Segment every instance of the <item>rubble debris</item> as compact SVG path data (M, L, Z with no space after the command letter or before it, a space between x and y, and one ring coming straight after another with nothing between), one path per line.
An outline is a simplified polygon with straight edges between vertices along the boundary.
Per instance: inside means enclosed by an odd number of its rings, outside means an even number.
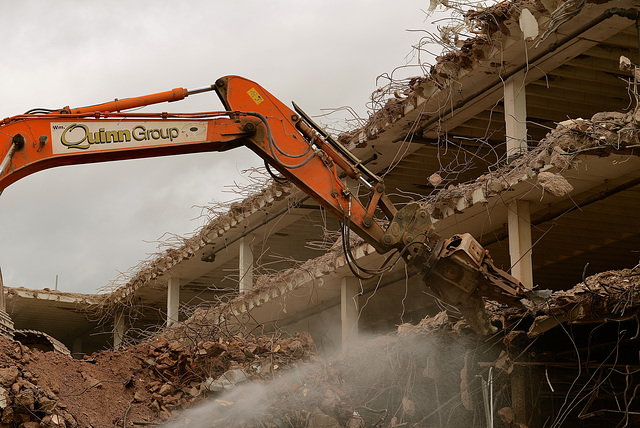
M285 371L291 364L307 359L313 353L313 343L307 335L277 339L269 337L243 338L216 338L223 351L211 353L211 341L192 345L160 337L152 341L116 351L106 351L89 356L82 360L75 360L65 355L28 348L21 344L0 337L0 425L29 427L31 422L36 426L83 427L123 426L125 417L129 426L158 424L166 420L174 413L206 400L212 394L201 387L207 379L242 372L249 381L271 376L275 370Z
M443 417L456 421L455 426L471 426L473 415L453 402L462 362L457 358L450 358L463 347L446 336L430 337L421 332L402 337L393 335L376 338L360 343L347 353L324 359L314 356L306 364L296 364L296 368L277 372L274 376L259 383L245 383L204 406L178 416L169 427L198 426L205 423L214 426L237 427L295 427L354 428L400 426L437 426L436 421ZM440 371L425 376L425 365L435 359L443 367Z
M602 157L614 154L625 154L638 156L637 148L640 143L640 128L636 127L634 113L601 112L594 115L589 119L573 119L562 122L525 155L518 158L512 162L499 168L495 172L485 173L474 180L444 189L423 199L428 211L434 219L442 219L477 202L484 202L507 191L519 182L536 178L536 183L545 191L557 197L570 193L573 189L570 183L561 174L576 166L582 156L589 155Z
M13 339L31 348L35 348L47 351L53 351L65 355L72 355L65 345L51 336L43 332L32 330L20 329L22 330L15 330Z
M219 378L215 379L211 377L207 379L202 383L201 388L213 392L220 392L232 389L241 384L248 381L249 378L244 370L240 369L233 369L222 374Z
M436 187L442 183L443 181L442 177L438 174L437 173L433 173L428 179L428 180L432 186Z
M533 14L527 8L523 8L519 18L519 25L522 32L525 40L534 40L538 36L539 32L539 26L537 21Z
M558 174L554 174L547 171L543 171L538 174L538 184L546 191L553 195L553 196L560 197L570 193L573 189L573 187L562 175Z
M478 351L476 355L486 353L471 364L478 376L493 376L485 370L493 369L494 390L502 391L493 398L498 410L496 414L505 426L531 426L521 421L525 420L535 426L616 426L631 426L640 422L634 397L640 386L640 381L636 375L639 364L638 320L640 313L640 264L633 268L603 272L590 276L570 290L556 291L543 303L527 310L502 307L488 303L494 316L494 322L503 326L500 336L501 346L492 345L492 352ZM429 331L447 334L455 334L454 323L440 323L438 329ZM519 410L510 404L517 401L514 390L527 396L517 398L529 402L527 408ZM520 382L515 378L526 379L526 384L516 388L512 382ZM482 374L477 373L482 368L486 371Z
M170 330L150 341L116 351L104 351L76 361L64 355L33 349L6 339L0 339L0 424L25 427L47 424L60 427L145 426L167 422L169 427L197 426L199 419L213 426L254 427L304 426L309 427L474 426L475 421L484 421L483 382L493 382L496 419L508 426L518 426L521 416L511 402L509 382L526 369L541 405L539 417L576 420L581 408L566 409L566 413L551 413L561 407L564 395L589 401L592 421L620 421L623 412L599 414L596 407L607 408L604 390L582 387L567 391L567 377L577 376L581 385L593 386L594 377L574 374L586 362L624 386L625 378L632 390L637 383L635 374L639 344L633 338L640 309L640 267L596 274L570 290L554 292L543 304L524 310L487 303L495 324L503 325L500 333L488 341L478 337L464 321L444 312L424 319L416 325L404 324L398 327L398 334L378 337L354 345L348 352L332 358L316 357L312 340L305 334L284 338L243 334L212 334L215 328L197 330L187 324ZM557 395L542 394L538 389L553 387ZM541 330L541 317L555 320Z
M632 70L632 63L630 59L623 55L622 54L619 58L619 70L628 72Z
M563 15L566 10L553 1L534 1L528 0L492 2L487 6L482 3L475 5L458 1L431 0L431 12L438 5L442 5L451 13L450 24L439 26L440 36L429 35L431 42L442 46L443 52L427 70L424 75L411 78L408 83L404 81L393 82L371 94L379 108L371 114L367 122L362 128L343 133L339 137L340 142L348 147L361 147L367 145L391 128L393 124L414 111L428 111L430 115L423 115L424 120L447 116L449 106L445 100L456 95L465 77L472 71L483 73L501 73L508 66L497 53L513 43L519 43L523 40L536 40L536 48L542 44L549 46L553 37L546 38L557 29L557 25L573 18L582 9L577 7L574 14ZM588 8L607 2L591 0L580 2L565 1L564 6L574 3L582 5L589 4ZM563 17L559 22L555 17L559 12ZM392 96L400 92L403 97ZM545 28L544 35L538 35Z

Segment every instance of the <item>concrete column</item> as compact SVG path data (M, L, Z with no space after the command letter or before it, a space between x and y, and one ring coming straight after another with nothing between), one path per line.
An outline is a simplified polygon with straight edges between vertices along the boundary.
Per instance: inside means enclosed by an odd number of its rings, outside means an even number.
M169 277L167 287L167 326L170 327L178 323L179 319L180 288L180 278L176 277Z
M354 342L358 340L358 322L359 312L357 295L360 291L359 281L354 277L351 276L341 277L341 315L342 337L342 349L345 350Z
M114 319L113 340L113 349L119 349L122 345L124 339L125 329L125 314L122 312L117 312Z
M509 247L511 266L511 274L518 279L529 289L533 288L532 259L532 245L530 215L529 201L520 200L511 203L508 207L508 223Z
M528 288L533 288L531 252L531 233L529 201L518 201L511 203L508 207L508 226L511 267L511 273ZM505 82L504 93L505 124L506 134L507 157L508 161L527 151L526 101L525 74L524 69L511 77Z
M526 101L526 94L524 80L525 75L524 71L520 71L506 81L504 88L504 102L507 156L508 160L516 157L527 150Z
M249 234L240 239L239 254L239 293L242 294L246 293L252 289L253 285L253 272L254 266L253 253L251 247L252 242L256 236Z

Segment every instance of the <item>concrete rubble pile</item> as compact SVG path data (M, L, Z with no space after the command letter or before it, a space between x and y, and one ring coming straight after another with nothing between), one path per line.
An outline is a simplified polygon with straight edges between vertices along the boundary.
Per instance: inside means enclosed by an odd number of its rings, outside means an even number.
M400 333L414 334L423 332L455 338L458 343L466 342L458 402L481 419L493 414L492 426L523 428L531 426L593 427L608 426L637 426L640 422L637 399L640 382L638 375L640 348L639 334L640 290L640 264L633 268L597 273L570 289L554 292L543 302L527 304L528 309L511 308L488 302L487 307L493 315L493 323L503 328L493 337L475 343L465 332L468 328L467 324L444 312L423 320L417 325L400 325ZM476 420L476 424L467 426L486 426Z
M640 267L595 274L571 289L549 293L546 299L527 303L525 308L517 309L487 302L494 324L501 329L492 337L480 337L455 313L442 312L415 324L401 324L397 333L368 339L352 345L337 357L322 359L314 355L308 363L269 381L267 390L247 385L239 389L235 395L225 395L199 415L186 414L177 426L198 426L206 422L214 426L245 427L309 427L313 428L486 426L524 428L531 426L583 426L614 426L619 423L639 423L634 396L640 385L636 372L639 365L638 316L640 309ZM522 402L537 404L523 407ZM617 390L620 385L629 387Z
M40 426L67 427L140 426L157 425L171 418L175 413L204 401L210 396L234 387L241 372L243 381L267 378L297 362L307 360L313 349L313 342L307 334L278 339L265 336L248 338L232 337L194 342L159 337L152 341L116 351L105 351L77 360L65 355L32 349L6 339L0 339L0 426L31 428Z
M488 413L495 414L494 427L517 427L538 426L540 421L553 420L572 427L570 420L593 426L634 419L632 395L638 388L637 370L639 350L637 335L640 304L640 268L594 274L570 290L554 292L543 304L529 305L529 310L504 307L488 302L494 323L503 329L490 338L477 336L462 319L444 312L415 324L401 324L396 334L371 338L351 345L338 356L322 358L314 354L314 343L307 334L285 337L225 333L219 325L199 330L187 322L152 340L117 351L104 351L76 361L69 356L27 348L9 340L0 340L0 425L19 427L119 427L152 426L165 423L170 427L194 426L339 428L446 426L486 426ZM517 422L518 394L539 404L525 422ZM611 395L606 389L604 381L630 386ZM563 403L579 401L582 405L563 409ZM520 378L522 390L515 388Z
M32 349L8 340L0 340L0 425L32 428L44 426L57 427L151 426L167 423L169 427L192 426L258 427L304 426L309 428L396 426L400 420L419 422L426 414L416 406L423 399L403 390L416 372L425 370L418 361L431 361L428 356L436 346L432 343L394 336L376 339L330 361L313 355L314 344L307 334L278 339L265 336L246 338L240 337L192 342L173 333L171 338L160 337L146 343L115 351L104 351L77 361L64 355ZM444 397L450 383L448 378L441 386Z
M430 426L440 418L447 417L462 423L454 426L472 426L473 414L458 405L456 399L459 395L460 375L465 360L454 356L464 354L464 346L451 337L420 331L412 334L380 336L357 343L338 356L322 358L314 356L309 361L260 383L245 383L233 391L219 396L196 412L186 412L177 418L170 427L191 427L210 426L254 428L260 427L355 428L375 427ZM475 336L469 328L464 334Z

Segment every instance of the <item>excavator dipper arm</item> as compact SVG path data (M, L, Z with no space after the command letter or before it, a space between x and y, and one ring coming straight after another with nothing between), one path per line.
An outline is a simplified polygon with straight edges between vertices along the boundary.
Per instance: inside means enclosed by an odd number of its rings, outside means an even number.
M381 253L396 250L411 267L418 270L436 296L459 309L474 329L482 335L493 332L482 298L484 296L516 306L523 295L522 285L514 278L494 266L487 252L469 234L457 235L444 241L435 232L426 209L418 203L411 203L397 210L386 195L383 181L369 170L351 153L319 128L301 111L293 111L256 83L238 76L229 76L217 80L215 85L191 91L179 88L161 93L74 109L67 107L53 111L37 111L44 114L26 114L5 119L0 126L0 192L15 181L32 173L56 166L209 151L225 151L242 145L248 147ZM167 101L175 101L192 94L215 89L227 111L198 113L123 113L122 110ZM342 173L358 181L369 190L368 197L356 197L340 178Z

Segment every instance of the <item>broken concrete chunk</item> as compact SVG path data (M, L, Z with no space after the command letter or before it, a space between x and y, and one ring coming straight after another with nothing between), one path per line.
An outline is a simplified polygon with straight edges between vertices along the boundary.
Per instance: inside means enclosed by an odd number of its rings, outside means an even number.
M173 392L174 388L172 385L168 384L163 384L158 393L163 396L164 396L168 395Z
M208 341L200 344L198 352L199 355L205 355L209 357L217 357L223 352L227 350L227 346L221 343L212 341Z
M34 384L24 379L19 379L11 386L11 390L14 395L18 395L21 391L26 390L35 390L38 388Z
M484 192L484 189L480 188L478 188L473 191L471 196L471 200L473 204L480 203L484 203L488 202L486 198L486 196Z
M212 392L219 392L235 388L239 384L248 381L248 378L244 370L240 369L234 369L226 372L221 376L217 379L209 378L202 384L202 388L208 390Z
M66 423L65 419L61 416L57 414L53 414L45 417L42 422L44 426L51 427L66 427Z
M537 20L534 16L528 9L524 8L521 13L519 19L519 25L525 39L526 40L533 40L538 36L539 32L539 28Z
M169 346L169 349L174 352L183 352L185 347L178 342L171 342Z
M13 421L14 413L13 409L10 405L9 407L5 408L3 412L2 413L2 417L0 418L0 422L7 425L7 426L11 426L9 424Z
M573 186L561 175L548 172L542 172L538 174L538 184L547 192L551 193L553 196L560 197L570 193L573 189Z
M197 388L193 387L183 387L182 390L184 393L189 395L190 396L194 397L198 395L199 394L199 390Z
M37 400L39 401L39 406L40 410L50 413L57 407L58 407L58 400L49 398L47 397L41 397Z
M330 409L332 410L336 408L340 402L341 401L339 396L333 390L329 389L328 389L322 399L321 404L322 408L326 410L326 409Z
M472 411L474 407L474 403L472 397L473 393L471 391L469 377L469 365L470 351L466 350L464 358L464 365L460 372L461 383L460 381L460 394L461 400L463 405L467 410Z
M154 349L159 350L168 346L169 344L168 340L162 337L157 337L151 344L151 345Z
M498 193L504 189L504 188L503 184L498 181L491 181L491 182L488 187L492 192L497 193Z
M16 380L19 374L18 368L14 366L0 369L0 385L6 387L10 387Z
M433 173L428 179L429 182L435 187L436 187L441 184L443 180L439 174L435 173Z
M568 169L571 165L571 156L567 155L569 154L561 148L556 145L553 149L550 159L550 164L562 171L563 170Z
M530 327L527 333L527 335L530 339L538 336L551 329L568 320L565 314L555 314L552 316L546 315L538 316L534 319L534 323Z
M632 67L632 63L631 63L630 59L623 55L621 55L619 59L619 70L627 72L631 71Z
M2 387L0 387L0 409L4 409L10 404L9 400L10 396L9 391Z
M27 389L22 391L18 394L16 394L16 399L19 400L17 403L21 407L30 411L34 411L35 409L36 400L35 393L35 389Z
M587 130L591 124L587 121L581 118L571 119L560 122L558 125L559 128L564 128L570 130L581 131L583 132Z

